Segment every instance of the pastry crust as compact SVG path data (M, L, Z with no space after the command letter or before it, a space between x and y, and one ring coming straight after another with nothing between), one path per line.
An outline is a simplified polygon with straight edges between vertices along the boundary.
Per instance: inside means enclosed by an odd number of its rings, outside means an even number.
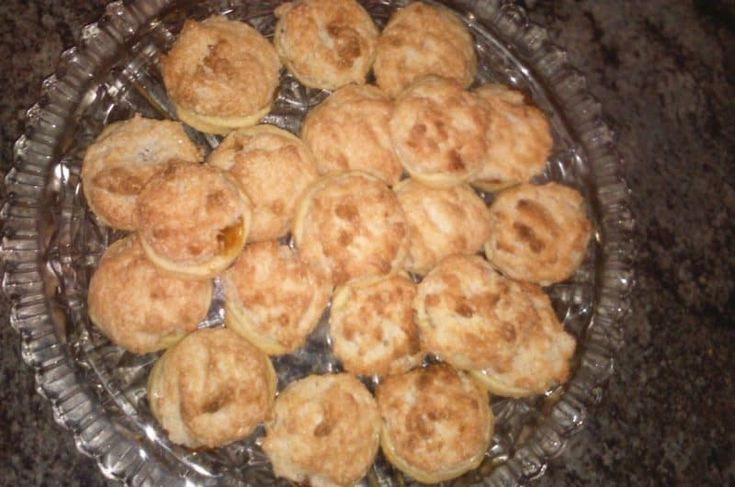
M299 138L287 131L271 125L259 125L231 132L209 156L207 162L228 171L238 182L253 204L252 221L247 241L254 242L279 238L289 233L297 202L306 188L318 178L316 164L310 151Z
M479 171L486 157L489 142L487 138L489 118L488 107L476 96L464 90L458 82L447 78L425 77L411 85L399 98L390 123L391 140L402 164L411 176L427 185L445 187L465 182Z
M472 83L477 71L477 62L472 35L455 13L441 6L431 5L421 2L414 2L394 14L378 39L374 69L377 84L392 97L396 97L406 88L418 79L430 75L434 75L453 79L466 88Z
M175 106L178 116L189 125L203 132L224 134L235 128L253 125L269 111L278 84L281 65L275 50L268 40L246 23L230 20L224 17L212 17L203 21L187 20L174 46L160 61L163 80L168 94Z
M81 174L85 199L92 210L105 225L122 230L135 230L136 226L134 212L137 197L147 181L171 160L194 162L201 160L201 151L188 137L180 123L160 120L148 119L135 115L132 119L113 123L107 126L97 139L87 148L82 165Z
M302 138L314 154L321 174L351 170L358 170L373 174L392 186L398 182L403 172L403 168L392 146L388 125L394 109L394 103L379 88L369 85L352 85L341 87L319 105L310 111L303 125Z
M241 252L246 240L251 219L251 203L238 184L225 171L210 165L186 163L172 163L149 180L138 198L136 209L137 222L144 250L148 258L158 267L180 276L201 278L214 276L229 266Z
M337 286L351 279L390 274L401 267L406 256L408 245L408 234L405 218L395 195L381 180L365 173L353 171L323 177L309 188L299 204L293 230L293 236L303 259L320 271L329 275Z
M273 420L266 424L266 434L262 446L272 463L276 476L286 478L296 483L322 487L351 486L365 475L373 462L379 446L380 418L375 400L362 383L349 374L331 374L327 375L312 375L292 383L281 392L275 403Z
M244 438L253 432L256 426L270 417L276 389L276 374L268 357L248 342L229 329L201 329L191 334L165 353L156 363L150 375L148 385L148 398L152 413L161 424L172 442L191 448L216 448Z
M490 220L487 205L466 185L459 185L446 188L432 188L409 178L394 188L407 220L410 238L409 254L405 266L408 271L422 275L426 274L443 258L453 254L473 254L479 252L490 236Z
M474 175L470 181L472 185L487 191L496 191L520 183L528 181L534 176L542 173L553 144L549 122L542 111L526 102L523 94L500 84L486 84L475 90L476 95L490 106L489 133L488 137L489 143L487 155L479 172Z
M374 60L375 46L379 32L372 19L362 6L356 0L299 0L283 4L274 10L278 21L275 28L274 43L277 51L283 62L299 81L307 87L333 90L349 83L364 83L367 74Z
M586 216L584 198L574 189L553 182L542 185L523 184L501 192L490 207L491 236L485 246L486 256L493 266L511 278L538 283L544 286L565 280L573 274L583 260L593 227Z
M494 427L494 420L487 394L471 377L444 364L437 364L400 375L389 377L377 387L376 397L383 423L381 442L383 453L392 464L419 482L432 484L457 477L479 465L489 445Z
M352 281L336 290L332 302L330 317L330 335L333 353L342 363L346 371L357 374L382 376L404 372L420 364L423 357L420 347L418 328L414 320L412 305L416 292L416 285L405 276L393 275Z
M225 324L269 355L278 355L291 352L302 346L306 338L314 329L328 303L332 287L331 283L301 260L293 249L274 241L268 241L248 245L232 266L223 275L225 295Z
M88 295L88 311L91 321L113 342L134 353L141 354L152 352L170 347L196 328L199 322L206 317L212 295L212 283L208 280L197 281L185 280L162 273L146 258L137 236L132 235L111 245L106 251L90 281Z

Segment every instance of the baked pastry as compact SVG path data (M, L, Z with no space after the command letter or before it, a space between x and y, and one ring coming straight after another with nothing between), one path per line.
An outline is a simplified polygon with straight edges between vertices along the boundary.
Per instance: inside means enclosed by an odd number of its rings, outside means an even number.
M294 482L315 487L352 486L366 474L373 462L379 446L380 419L375 401L365 386L350 374L331 374L326 375L312 375L288 385L280 394L275 403L273 419L266 424L266 434L262 443L263 449L270 459L276 476L286 478Z
M292 233L301 257L316 268L330 276L337 286L355 278L389 274L402 266L408 247L408 231L404 216L395 194L379 178L357 171L351 171L323 177L310 187L300 201L295 219Z
M111 341L134 353L143 354L167 348L176 343L188 333L196 329L198 323L206 317L212 295L212 283L208 280L185 280L160 272L145 256L136 234L112 244L104 253L89 284L88 298L88 313L91 320Z
M252 220L248 240L252 242L280 238L289 232L298 199L306 188L319 177L313 155L300 139L287 131L271 125L258 125L230 133L208 157L208 163L226 170L237 180L253 204Z
M506 275L514 279L534 282L545 286L569 278L582 262L591 235L592 225L586 216L584 198L574 189L553 182L542 185L523 184L499 193L490 208L491 235L485 246L485 253L491 264Z
M170 441L191 448L215 448L243 439L252 433L256 426L270 417L276 389L276 374L268 357L248 342L229 329L201 329L190 334L175 346L166 351L153 367L148 382L148 399L152 413L166 431Z
M218 16L209 18L201 22L190 19L186 21L178 38L169 52L160 58L161 71L165 87L180 119L197 130L208 133L225 134L232 129L254 125L269 111L278 84L281 65L275 49L266 38L248 24Z
M475 90L476 95L488 104L490 108L488 152L480 170L470 180L471 184L486 191L494 191L526 181L543 171L553 144L549 123L543 112L534 106L527 104L522 93L499 84L486 84Z
M494 418L490 408L487 392L466 374L457 371L445 364L435 364L424 368L419 368L404 374L388 377L377 388L376 396L383 423L381 434L381 447L386 457L393 465L419 482L432 484L457 477L479 465L489 445L494 427Z
M82 187L87 204L105 225L122 230L132 230L136 229L134 211L137 197L147 180L171 160L198 162L202 157L200 149L192 143L181 125L177 122L149 119L136 115L131 119L110 124L88 148L85 154L81 169Z
M398 96L401 92L415 81L427 75L434 75L454 79L464 87L468 87L474 79L477 71L477 62L473 39L467 28L454 12L441 6L419 2L414 2L394 13L378 39L374 69L377 85L392 97Z
M143 248L148 258L158 267L180 276L201 278L214 276L230 265L240 253L246 241L251 218L251 203L236 181L223 170L209 165L176 162L169 164L165 169L152 177L139 195L136 208L136 217Z
M294 250L275 241L266 241L248 245L232 266L223 275L226 314L224 323L269 355L277 355L292 352L303 344L307 336L315 327L328 303L332 287L328 279L316 272L300 259Z
M371 85L357 85L351 84L337 90L319 105L310 111L305 120L302 130L302 138L314 153L320 174L350 170L361 170L377 176L391 186L398 182L403 172L402 166L393 149L388 126L395 104L379 89Z
M275 14L278 19L275 29L274 42L277 52L288 69L302 84L308 87L332 90L350 83L364 83L374 59L375 46L379 32L370 16L356 0L298 0L283 4L275 9Z
M489 118L487 105L476 96L464 90L458 82L446 78L428 77L421 79L406 89L398 99L390 124L391 138L396 152L404 167L412 177L430 186L446 187L467 181L479 171L486 157L488 144L487 138Z
M416 285L406 277L399 275L392 275L350 281L335 291L329 320L331 344L334 354L342 363L346 371L356 374L385 376L404 372L420 364L423 357L421 352L417 326L414 321L412 303L416 293Z
M529 395L543 392L554 383L562 383L568 378L569 360L574 350L575 340L564 331L555 314L549 299L539 287L534 284L509 280L498 273L481 257L455 255L445 259L427 275L419 285L414 304L423 349L436 354L457 368L473 371L488 371L482 376L489 377L497 375L500 379L484 381L491 391L499 395L514 396Z
M453 254L473 254L479 251L490 236L490 225L488 208L482 199L478 196L466 185L458 185L447 188L432 188L409 178L401 183L394 189L406 217L410 238L409 252L405 267L408 271L421 275L425 274L443 258Z

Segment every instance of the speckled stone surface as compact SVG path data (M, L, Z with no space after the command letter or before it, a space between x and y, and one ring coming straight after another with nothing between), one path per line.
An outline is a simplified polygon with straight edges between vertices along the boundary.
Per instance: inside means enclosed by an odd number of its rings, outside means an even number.
M626 329L626 346L616 359L617 370L600 405L593 411L585 428L535 485L735 486L735 224L735 1L525 0L531 19L546 26L588 80L592 93L599 98L618 137L618 147L626 162L626 173L634 194L638 256L638 285L631 319ZM77 453L71 434L56 426L47 402L35 393L34 377L19 359L19 338L7 324L7 303L2 301L0 383L0 485L106 485L94 462ZM76 43L81 26L99 18L105 2L65 0L5 0L0 11L0 86L0 123L3 172L8 169L13 143L22 130L22 113L38 97L41 80L52 72L60 51Z

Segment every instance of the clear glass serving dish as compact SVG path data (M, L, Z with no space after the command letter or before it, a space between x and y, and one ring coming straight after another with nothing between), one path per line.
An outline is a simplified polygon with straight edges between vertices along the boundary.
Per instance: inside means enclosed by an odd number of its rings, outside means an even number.
M140 113L149 117L174 118L158 73L158 55L168 50L186 18L205 18L215 13L246 21L270 37L273 31L276 1L250 2L243 0L135 0L110 3L102 20L83 29L81 45L63 53L56 73L44 82L41 100L27 112L26 133L16 141L14 166L6 177L8 196L2 210L3 291L12 299L11 323L21 336L23 358L35 371L39 392L51 402L57 422L70 430L80 451L96 459L104 475L135 485L289 485L274 478L268 461L257 444L260 429L251 438L211 452L192 452L170 443L151 415L144 392L147 375L158 354L135 356L113 345L90 325L85 306L88 281L104 248L122 235L101 225L87 207L80 190L79 171L84 151L106 124ZM614 357L622 342L622 325L629 311L628 297L632 286L632 219L628 204L629 195L611 133L603 120L599 104L588 95L584 78L568 65L566 54L553 45L542 27L532 24L515 4L498 0L459 0L446 3L461 15L475 36L479 62L478 82L495 80L521 89L550 116L556 145L542 180L558 180L583 191L597 231L584 264L571 280L548 288L557 313L579 342L572 380L542 396L523 400L493 398L493 409L497 419L495 435L482 466L448 485L516 486L544 473L548 460L563 451L566 440L584 424L590 406L601 398L601 386L612 372ZM323 322L301 351L275 360L280 386L306 374L340 369L328 348ZM274 109L264 120L298 133L304 114L328 93L305 88L285 73ZM409 482L380 457L361 485L402 485ZM380 26L405 1L364 0L364 4ZM221 291L217 289L209 314L201 326L221 326L223 317ZM190 130L191 137L204 147L215 147L219 139Z

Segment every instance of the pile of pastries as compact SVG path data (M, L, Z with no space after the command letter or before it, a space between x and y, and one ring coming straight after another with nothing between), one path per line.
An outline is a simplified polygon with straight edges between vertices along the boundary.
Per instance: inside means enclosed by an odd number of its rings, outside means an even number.
M136 354L166 350L151 371L148 387L149 406L172 442L194 449L215 448L247 437L262 423L266 434L258 440L278 476L316 486L352 485L367 473L380 447L394 466L420 482L437 482L458 476L480 464L491 440L494 425L488 394L515 397L539 394L567 380L575 341L562 327L542 287L570 278L583 259L592 229L580 193L557 183L533 184L529 180L543 171L553 144L547 117L511 88L490 83L468 90L476 77L477 61L472 36L461 19L445 7L416 2L396 11L381 33L367 12L354 0L300 0L278 6L273 43L247 24L221 17L187 21L171 50L159 60L165 87L180 120L200 131L225 137L208 156L188 138L180 122L134 118L109 125L85 153L82 169L83 191L88 205L102 224L131 233L108 248L89 283L88 317L111 341ZM329 343L345 372L304 377L278 390L271 357L291 353L302 347L329 305ZM271 110L283 65L306 87L330 90L331 94L307 114L300 135L258 121ZM225 298L224 328L196 329L210 308L214 277L221 278ZM379 377L374 395L358 378ZM489 208L475 190L497 192ZM365 83L371 71L376 84Z

